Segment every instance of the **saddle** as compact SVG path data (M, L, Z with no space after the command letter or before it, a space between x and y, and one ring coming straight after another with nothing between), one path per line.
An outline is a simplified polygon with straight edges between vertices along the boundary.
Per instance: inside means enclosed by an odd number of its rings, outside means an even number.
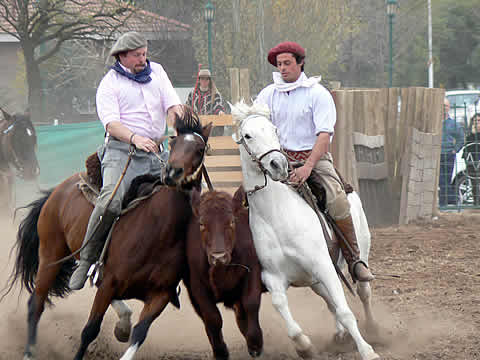
M103 183L101 173L101 163L97 153L92 153L85 161L86 172L80 173L81 180L77 183L78 187L89 202L95 205L97 197L99 196ZM122 214L135 207L140 201L150 197L155 193L154 189L156 185L164 184L159 181L159 178L149 174L145 174L136 177L132 182L123 200L122 207Z

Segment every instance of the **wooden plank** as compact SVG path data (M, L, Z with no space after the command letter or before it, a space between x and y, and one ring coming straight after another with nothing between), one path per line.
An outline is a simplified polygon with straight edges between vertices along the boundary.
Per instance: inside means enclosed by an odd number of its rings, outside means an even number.
M240 99L240 95L239 74L239 69L237 68L229 68L230 83L231 93L231 101L233 104L237 103Z
M207 167L231 166L241 166L241 162L240 157L239 155L226 155L222 156L207 156L205 159L205 163Z
M212 150L227 149L238 149L238 146L231 137L232 136L215 136L217 137L213 137L209 138L208 142Z
M203 115L199 116L200 119L202 124L205 125L209 124L210 122L215 126L233 126L233 120L232 115L228 114L223 114L225 115Z
M209 172L210 177L213 183L214 182L242 182L243 180L242 172L240 171L219 171L217 172Z

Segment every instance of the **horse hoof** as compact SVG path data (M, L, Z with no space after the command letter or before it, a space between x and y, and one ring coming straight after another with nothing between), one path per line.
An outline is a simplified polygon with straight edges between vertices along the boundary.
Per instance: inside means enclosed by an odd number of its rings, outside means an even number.
M262 354L262 350L249 350L249 353L252 358L254 358L258 357Z
M116 338L119 342L125 343L129 341L131 331L131 327L129 323L128 326L127 326L117 323L114 330L114 334Z
M297 353L301 358L306 359L313 359L315 355L314 353L312 344L308 336L307 336L303 334L299 334L299 335L293 338L293 339L295 343L295 348Z

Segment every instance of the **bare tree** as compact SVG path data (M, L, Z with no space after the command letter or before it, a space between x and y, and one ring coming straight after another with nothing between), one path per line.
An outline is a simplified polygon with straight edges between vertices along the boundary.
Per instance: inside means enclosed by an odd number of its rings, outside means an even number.
M135 13L135 9L130 3L119 0L58 0L54 1L46 0L0 0L0 30L18 39L24 55L26 75L28 86L28 100L31 112L42 120L43 116L41 105L42 96L41 87L41 72L40 65L57 53L66 41L80 39L110 39Z

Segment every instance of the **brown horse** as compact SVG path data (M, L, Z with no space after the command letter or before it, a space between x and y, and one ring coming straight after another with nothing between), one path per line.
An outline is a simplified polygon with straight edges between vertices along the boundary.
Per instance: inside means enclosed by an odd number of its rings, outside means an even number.
M0 195L1 203L6 205L6 208L1 210L11 210L14 206L14 182L15 176L28 180L35 180L39 174L40 170L36 156L37 140L35 129L31 121L29 113L11 115L0 108L4 118L0 120Z
M122 359L131 359L145 339L150 325L162 312L169 302L179 307L176 289L186 269L185 242L189 220L191 216L190 195L200 190L201 174L197 169L202 166L205 148L212 124L202 127L198 118L189 110L184 112L183 118L176 118L177 136L172 142L166 182L176 186L157 186L151 196L123 215L114 226L101 279L87 323L82 332L80 347L74 359L82 359L88 346L97 337L105 313L109 305L121 304L119 300L135 298L145 303L137 324L133 329L130 346ZM10 285L19 280L31 294L28 304L28 336L24 359L33 359L39 320L49 296L65 296L69 293L68 280L74 268L74 259L57 264L58 260L78 250L82 242L90 214L93 208L78 189L79 173L69 178L43 197L30 205L30 212L20 226L17 237L15 266ZM124 335L128 339L130 329L128 320Z
M228 359L229 353L222 334L222 317L215 303L223 302L226 307L234 310L238 327L246 340L249 353L253 357L261 356L263 345L263 337L258 318L262 292L261 269L255 250L249 226L248 211L242 204L244 197L243 187L239 187L233 199L228 193L211 191L201 195L195 194L192 199L193 216L190 223L187 241L187 254L189 270L184 280L194 309L203 321L214 355L215 359Z

